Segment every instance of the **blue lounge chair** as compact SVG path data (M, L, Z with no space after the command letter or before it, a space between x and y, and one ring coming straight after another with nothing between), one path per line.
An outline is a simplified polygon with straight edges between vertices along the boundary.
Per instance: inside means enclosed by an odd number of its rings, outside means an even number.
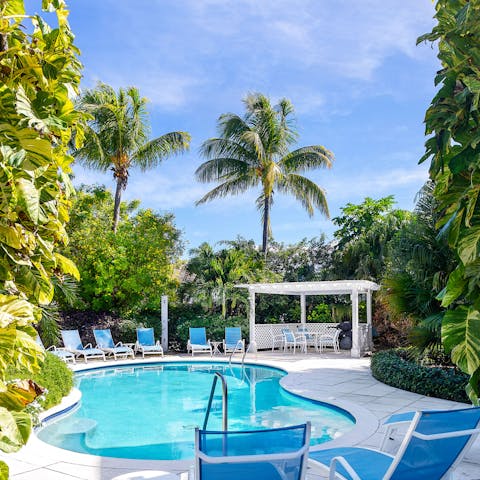
M195 436L195 480L239 480L254 479L277 480L301 480L305 478L310 437L310 423L306 424L276 429L237 432L233 431L207 431L196 429Z
M104 352L98 349L93 347L90 343L84 346L83 346L78 330L61 330L61 334L63 341L65 349L75 355L75 357L82 357L83 355L86 364L88 358L103 358L104 362L106 360Z
M155 341L154 336L154 328L137 328L137 341L135 347L135 352L142 352L142 358L144 358L146 354L161 354L163 358L164 354L163 349L159 341Z
M480 408L468 408L459 410L447 411L434 411L416 412L400 447L395 456L376 450L364 448L337 448L310 452L310 465L330 469L329 479L366 480L399 480L426 479L430 480L451 479L454 470L468 450L480 431Z
M37 344L41 346L44 350L51 353L55 355L66 363L70 362L76 363L75 358L75 357L71 352L64 350L66 349L56 347L55 345L49 346L51 347L45 348L45 347L39 335L37 334L36 340Z
M187 344L187 352L191 351L193 357L195 352L200 352L209 351L211 356L213 355L212 346L209 339L207 341L206 335L206 331L204 327L198 328L189 328L189 338Z
M242 337L241 328L239 327L225 327L225 337L223 341L223 350L225 354L229 352L239 352L243 353L245 350L245 341Z
M123 345L122 342L114 343L110 329L93 329L93 333L95 338L96 343L96 347L104 352L108 355L113 355L115 360L119 357L124 357L126 358L130 356L134 359L134 352L132 348Z

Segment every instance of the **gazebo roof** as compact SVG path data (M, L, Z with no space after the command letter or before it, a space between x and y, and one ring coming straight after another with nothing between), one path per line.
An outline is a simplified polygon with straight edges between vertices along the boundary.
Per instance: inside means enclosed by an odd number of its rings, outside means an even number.
M338 280L336 281L297 282L269 283L261 283L243 284L235 285L239 288L245 288L254 293L289 295L323 295L350 294L354 291L358 293L364 293L380 289L379 285L371 281L363 280Z

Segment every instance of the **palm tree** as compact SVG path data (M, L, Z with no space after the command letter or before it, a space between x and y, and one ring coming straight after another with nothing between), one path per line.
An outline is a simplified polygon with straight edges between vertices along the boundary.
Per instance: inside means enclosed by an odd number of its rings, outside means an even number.
M90 114L91 118L86 131L84 144L81 148L74 150L74 156L82 162L86 167L105 172L111 168L116 184L116 188L113 221L113 231L116 232L119 220L122 191L127 187L130 167L138 167L143 171L156 167L164 158L189 149L190 134L180 131L168 133L149 141L150 128L148 122L148 115L146 108L147 98L141 97L137 87L120 88L117 93L110 85L99 83L95 89L87 90L79 99L78 108Z
M334 155L322 146L306 146L290 152L289 147L295 142L298 136L292 122L293 106L289 100L283 99L275 106L271 105L269 98L259 93L246 95L244 101L246 112L243 118L231 113L221 115L218 121L219 137L206 140L201 147L201 154L207 159L195 172L197 179L201 182L219 182L219 184L196 203L201 204L219 197L244 192L250 188L260 186L261 190L256 202L262 214L263 232L262 251L266 256L270 225L270 212L273 201L274 191L291 194L299 201L312 217L315 207L328 217L328 208L324 191L312 181L298 173L320 167L330 167Z

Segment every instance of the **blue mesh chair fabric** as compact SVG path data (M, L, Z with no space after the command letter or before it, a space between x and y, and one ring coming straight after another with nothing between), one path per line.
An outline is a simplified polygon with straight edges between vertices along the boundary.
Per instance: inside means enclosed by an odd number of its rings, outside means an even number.
M310 423L301 425L276 429L237 432L231 431L223 432L196 430L196 478L200 480L212 480L223 479L236 480L252 478L271 480L300 480L305 477L308 448L310 437Z

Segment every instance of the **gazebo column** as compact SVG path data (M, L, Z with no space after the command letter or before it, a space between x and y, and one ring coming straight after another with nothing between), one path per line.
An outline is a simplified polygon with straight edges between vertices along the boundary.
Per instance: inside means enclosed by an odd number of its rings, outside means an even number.
M360 358L360 353L359 330L359 307L358 290L353 289L351 294L352 312L352 342L351 357L356 358Z
M368 333L367 331L368 339L368 344L369 349L373 349L373 337L372 316L372 294L371 290L367 290L366 299L367 324Z
M307 295L304 294L300 295L301 314L301 323L304 324L306 323L306 296Z
M257 341L256 340L255 321L255 291L249 289L249 323L250 343L252 344Z

